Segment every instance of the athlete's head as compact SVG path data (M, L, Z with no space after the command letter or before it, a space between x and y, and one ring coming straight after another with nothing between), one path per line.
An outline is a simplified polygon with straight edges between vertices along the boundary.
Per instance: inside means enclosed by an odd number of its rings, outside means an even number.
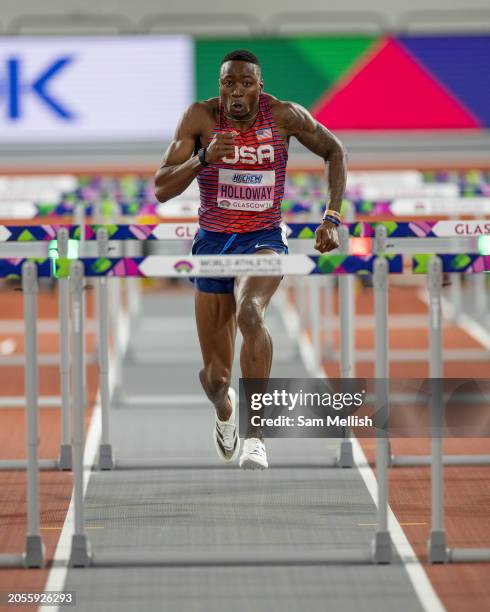
M261 71L258 58L248 50L235 50L225 56L221 63L219 86L219 92L226 114L236 119L245 120L254 115L257 111L260 93L263 87L263 83L261 79Z

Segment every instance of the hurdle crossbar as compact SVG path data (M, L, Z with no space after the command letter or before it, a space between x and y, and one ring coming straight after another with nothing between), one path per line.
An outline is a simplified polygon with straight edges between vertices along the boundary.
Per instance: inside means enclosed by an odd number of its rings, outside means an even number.
M154 224L111 224L103 223L85 224L81 209L77 209L78 222L73 224L52 224L20 226L0 225L0 243L27 242L44 242L56 239L60 229L67 230L67 238L79 240L82 247L84 241L97 241L97 231L103 227L107 229L110 241L150 241L169 240L173 241L192 240L199 227L197 222L165 222ZM467 221L441 220L424 220L423 224L400 221L354 221L353 215L347 215L346 222L340 225L345 227L349 236L356 237L375 238L379 227L384 228L389 239L406 238L429 239L446 238L473 239L490 234L489 221L484 219ZM284 222L283 227L288 239L299 240L313 240L320 222Z

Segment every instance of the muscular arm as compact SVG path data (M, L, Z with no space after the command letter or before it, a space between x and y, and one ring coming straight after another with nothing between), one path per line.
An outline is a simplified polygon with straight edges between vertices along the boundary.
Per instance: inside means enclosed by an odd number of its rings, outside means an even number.
M284 103L284 111L285 127L288 133L296 137L305 147L325 160L328 192L328 207L339 212L346 184L346 154L343 146L339 139L327 129L316 121L306 109L294 103Z
M164 202L182 193L200 172L202 167L197 156L193 156L196 140L200 138L199 121L203 114L203 110L197 104L193 104L184 114L177 127L174 138L164 155L162 163L155 176L155 195L160 202Z
M324 159L327 178L328 200L326 208L339 212L346 184L346 155L342 144L331 132L317 122L305 108L293 103L281 102L278 111L280 124L288 136L293 135L307 148ZM323 253L328 252L338 247L339 243L336 223L326 219L316 230L314 248Z

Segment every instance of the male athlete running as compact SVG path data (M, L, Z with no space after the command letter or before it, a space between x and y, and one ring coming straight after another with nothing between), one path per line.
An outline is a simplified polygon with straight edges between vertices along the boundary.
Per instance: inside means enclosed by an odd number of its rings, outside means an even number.
M343 147L334 135L314 120L307 110L295 103L281 101L264 92L258 58L249 51L237 50L226 55L222 61L219 79L219 97L192 104L180 120L173 142L169 145L155 179L157 200L164 202L182 193L197 176L200 190L199 229L194 239L192 254L256 254L276 256L287 252L287 244L281 228L280 208L283 195L289 138L294 135L305 147L325 160L329 197L323 221L316 231L315 247L321 254L338 247L337 225L340 221L340 206L345 187L346 163ZM264 322L265 309L282 280L278 277L241 277L233 278L196 278L195 312L204 366L199 375L204 391L216 409L216 422L213 434L217 452L224 461L231 461L238 456L240 443L235 422L235 393L230 384L237 326L243 337L240 359L242 377L267 379L270 374L272 358L272 341ZM242 468L263 469L269 467L260 429L247 432L239 463Z

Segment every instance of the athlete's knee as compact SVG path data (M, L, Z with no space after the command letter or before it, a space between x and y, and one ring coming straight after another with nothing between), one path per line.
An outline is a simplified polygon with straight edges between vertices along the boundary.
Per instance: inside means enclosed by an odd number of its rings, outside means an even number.
M229 368L219 364L210 364L205 370L205 377L207 388L207 392L211 395L216 395L227 390L231 381L231 372Z
M259 305L252 300L245 300L238 304L237 313L237 324L243 336L254 333L258 330L264 327L264 323L263 312Z

